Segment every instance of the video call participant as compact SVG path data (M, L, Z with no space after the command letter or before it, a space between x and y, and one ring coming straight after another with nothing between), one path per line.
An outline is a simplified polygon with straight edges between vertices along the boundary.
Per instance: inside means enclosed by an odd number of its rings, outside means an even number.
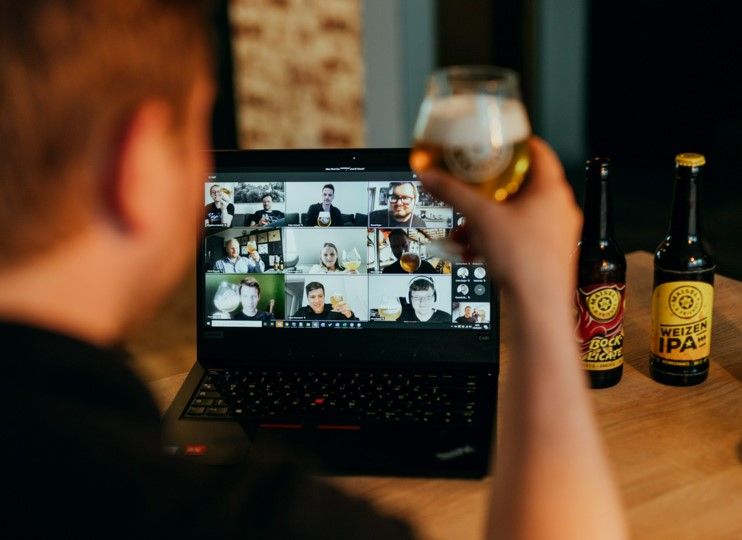
M318 282L310 282L305 287L308 305L298 309L292 317L310 320L359 320L353 313L344 301L333 306L325 303L325 293L324 286Z
M260 298L260 284L253 278L248 277L241 280L239 287L239 291L242 309L236 312L232 316L232 320L266 321L270 321L276 319L272 313L264 311L259 311L257 308Z
M210 189L210 192L213 202L206 205L204 211L205 225L221 225L227 227L231 225L234 215L234 205L230 203L226 195L218 184L213 184Z
M476 316L472 313L472 307L467 305L464 310L464 314L456 319L456 323L463 324L473 324L477 322Z
M417 203L418 195L417 187L412 182L392 182L389 186L388 210L377 210L370 213L369 220L369 226L390 227L407 227L424 228L426 225L424 220L418 216L414 215L414 211Z
M272 210L272 194L266 194L261 198L263 209L255 212L250 219L250 226L265 226L284 218L284 213L277 210Z
M235 273L239 274L252 273L260 273L264 271L265 266L257 251L253 251L248 257L244 257L240 256L240 243L234 238L228 241L225 245L226 256L216 261L214 268L215 271L223 273Z
M422 276L412 279L409 285L408 298L409 304L404 306L398 321L407 321L441 323L451 323L451 314L433 307L437 299L437 294L433 280L431 278Z
M313 274L320 274L334 272L345 272L346 270L339 261L338 252L336 245L330 242L325 242L320 252L320 263L312 266L308 273Z
M323 211L330 213L331 223L332 226L342 226L342 218L341 211L332 204L335 196L335 189L333 184L325 184L322 189L322 198L321 202L310 205L307 211L307 215L306 222L307 226L318 226L318 221L319 213Z
M409 239L406 233L403 229L394 229L389 233L388 240L390 248L397 260L393 263L383 268L382 273L407 273L401 266L400 260L403 253L409 250ZM428 262L421 259L419 268L412 274L428 274L437 273L436 269Z

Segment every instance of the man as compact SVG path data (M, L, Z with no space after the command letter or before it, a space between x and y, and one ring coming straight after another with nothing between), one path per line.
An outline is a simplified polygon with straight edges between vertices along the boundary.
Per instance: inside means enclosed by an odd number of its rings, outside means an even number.
M451 323L451 314L445 311L434 308L437 298L437 294L433 279L428 277L419 277L414 279L409 283L408 299L409 303L403 307L401 314L397 321L416 322L445 323Z
M414 212L418 197L418 191L416 186L411 182L392 182L389 187L388 210L377 210L370 213L369 220L369 226L376 227L409 227L424 228L426 225L424 220L414 214Z
M321 202L310 205L307 211L306 221L305 226L317 226L320 212L329 212L332 226L339 226L343 225L341 211L332 204L335 196L335 189L333 184L325 184L322 189L322 198Z
M388 239L391 251L397 260L383 269L381 273L407 273L402 267L400 261L402 254L409 250L409 239L406 233L403 229L393 229L389 234ZM435 268L427 261L421 259L419 268L411 273L420 274L427 274L436 273Z
M66 530L79 537L168 537L341 538L409 538L410 530L398 521L379 516L369 505L343 496L337 490L267 456L222 470L166 457L160 450L161 428L157 406L128 365L128 356L117 347L132 329L152 315L192 262L193 232L203 218L203 179L211 167L207 158L209 116L214 93L209 55L206 9L196 0L49 0L0 4L0 132L0 319L0 346L6 353L3 358L4 417L2 455L6 468L3 537L54 537ZM542 143L530 141L533 170L522 197L498 206L441 173L426 172L426 188L465 211L478 238L476 246L492 266L513 310L515 338L503 417L504 432L519 434L504 440L493 483L489 535L507 538L625 538L625 525L592 414L571 331L570 303L575 271L567 262L577 238L579 215L556 156ZM15 209L24 206L24 227L19 227ZM40 257L35 249L42 241L47 248Z
M463 324L473 324L477 322L477 321L472 312L472 307L467 305L464 310L464 314L456 319L456 323Z
M234 217L234 205L229 202L221 186L215 184L210 187L210 192L213 202L205 206L204 211L205 226L222 226L229 227Z
M226 256L216 261L214 267L214 271L225 273L235 273L239 274L254 273L260 273L264 271L265 266L257 251L253 251L246 257L240 256L240 245L237 239L232 238L225 245Z
M271 312L261 311L257 309L260 298L260 285L255 278L245 278L240 281L239 291L242 309L231 316L233 320L243 320L267 322L276 319Z
M324 286L318 282L310 282L305 287L307 298L307 305L300 308L294 313L293 318L312 320L359 320L353 313L344 301L339 302L334 305L325 303L325 293Z
M250 226L258 226L260 227L269 225L278 220L284 218L284 213L277 210L272 210L272 195L269 192L262 197L262 203L263 209L255 212L251 217L250 222Z

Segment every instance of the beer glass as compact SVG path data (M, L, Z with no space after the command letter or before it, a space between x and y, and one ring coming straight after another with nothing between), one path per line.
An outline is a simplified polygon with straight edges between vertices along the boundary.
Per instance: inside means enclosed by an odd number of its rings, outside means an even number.
M383 296L381 304L378 309L379 315L386 321L393 321L399 318L402 310L400 301L397 297L389 296Z
M335 292L331 294L330 299L331 304L334 309L338 304L339 304L343 302L344 298L342 294L338 292Z
M421 260L419 254L412 251L407 251L402 254L400 258L400 265L402 269L409 273L413 273L418 270L421 264Z
M530 164L527 143L531 130L527 112L521 100L518 76L514 71L494 66L453 66L434 71L428 79L426 94L420 107L414 131L410 163L412 169L419 170L434 167L448 171L462 180L477 187L485 195L499 201L504 201L519 190Z
M317 221L317 225L321 227L327 227L331 225L331 219L330 212L326 211L320 211L318 215Z
M254 241L248 241L246 245L246 249L248 254L251 254L257 250L256 242Z
M222 281L219 286L214 296L213 302L218 311L214 313L212 317L216 319L230 319L230 312L234 311L240 304L240 298L237 285Z
M342 253L341 262L344 267L349 271L353 272L357 271L361 264L361 257L357 249L355 247L349 251L343 250Z

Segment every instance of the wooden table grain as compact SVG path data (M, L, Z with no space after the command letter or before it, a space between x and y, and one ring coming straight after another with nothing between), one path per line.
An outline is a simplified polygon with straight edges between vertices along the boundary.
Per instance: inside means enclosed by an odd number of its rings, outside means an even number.
M651 380L648 370L648 356L652 278L652 256L644 251L628 254L627 305L625 324L625 366L622 381L612 388L591 391L603 436L628 514L633 539L742 539L742 339L742 282L720 276L716 277L712 345L712 360L708 380L698 386L681 388L661 385ZM405 517L416 526L425 538L465 540L482 537L490 480L413 479L392 477L346 477L329 479L348 492L369 499L384 511ZM150 387L163 408L172 400L186 374L179 374L150 382ZM503 306L502 384L507 384L507 306ZM179 344L172 354L182 354L182 340ZM158 353L167 356L167 349Z

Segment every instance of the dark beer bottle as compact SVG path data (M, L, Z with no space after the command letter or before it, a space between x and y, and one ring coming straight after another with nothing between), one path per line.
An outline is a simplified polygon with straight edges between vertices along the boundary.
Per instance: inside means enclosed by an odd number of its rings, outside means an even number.
M697 384L707 379L709 364L713 302L713 282L716 265L709 248L702 236L701 215L701 181L705 164L704 155L687 153L675 157L675 181L671 219L667 236L658 246L654 259L654 287L652 299L652 316L650 373L653 379L664 384L680 386Z
M625 300L626 259L623 252L614 237L610 186L611 182L611 163L607 158L594 158L587 161L585 170L586 180L585 198L583 207L584 219L579 252L577 289L575 297L578 318L577 335L583 366L588 375L592 388L605 388L617 384L621 378L623 369L623 323Z

